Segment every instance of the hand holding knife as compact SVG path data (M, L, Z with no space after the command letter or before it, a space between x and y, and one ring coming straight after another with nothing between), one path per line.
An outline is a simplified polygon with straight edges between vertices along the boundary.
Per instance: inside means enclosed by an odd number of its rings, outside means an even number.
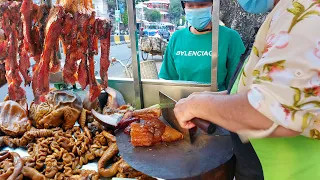
M168 121L170 125L178 129L180 129L178 122L174 114L173 110L177 102L163 93L161 92L159 93L160 99L160 104L164 118ZM198 118L194 118L190 120L190 121L206 133L209 134L213 134L216 130L216 125L208 121ZM194 130L189 130L192 131Z

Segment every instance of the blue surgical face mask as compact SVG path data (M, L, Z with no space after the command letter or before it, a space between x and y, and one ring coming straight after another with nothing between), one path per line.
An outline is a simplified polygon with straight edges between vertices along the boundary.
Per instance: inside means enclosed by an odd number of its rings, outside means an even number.
M185 9L186 17L186 19L190 25L194 27L195 29L199 30L203 30L211 21L212 13L211 15L212 9L212 7L205 7L207 8L189 9Z
M274 0L238 0L239 3L244 10L250 13L258 14L259 13L265 13L271 10L274 6Z

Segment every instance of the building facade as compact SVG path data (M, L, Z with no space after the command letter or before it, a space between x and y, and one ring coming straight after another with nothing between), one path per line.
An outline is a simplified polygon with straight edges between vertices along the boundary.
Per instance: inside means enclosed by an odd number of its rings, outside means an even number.
M158 10L160 12L161 16L161 22L169 22L169 13L168 15L170 4L170 0L149 0L151 1L146 1L142 3L149 9Z

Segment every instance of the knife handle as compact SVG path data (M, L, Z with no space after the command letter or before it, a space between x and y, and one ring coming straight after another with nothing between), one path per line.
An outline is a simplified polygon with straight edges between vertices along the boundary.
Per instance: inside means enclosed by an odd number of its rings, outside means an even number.
M190 121L193 123L202 130L206 133L208 134L212 134L216 131L217 127L216 125L208 121L197 118L194 118Z

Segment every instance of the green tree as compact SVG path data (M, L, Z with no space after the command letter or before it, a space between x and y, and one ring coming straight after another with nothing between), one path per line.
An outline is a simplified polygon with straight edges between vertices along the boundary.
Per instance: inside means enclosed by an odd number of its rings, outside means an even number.
M126 10L123 15L122 13L122 18L121 16L123 24L127 26L128 24L128 13Z
M146 9L145 12L145 16L148 21L155 22L160 22L161 18L161 16L160 11L156 10L154 10Z
M169 9L169 15L170 19L173 24L179 24L180 19L181 17L181 13L182 15L183 11L181 4L181 1L179 0L171 0L170 6Z

